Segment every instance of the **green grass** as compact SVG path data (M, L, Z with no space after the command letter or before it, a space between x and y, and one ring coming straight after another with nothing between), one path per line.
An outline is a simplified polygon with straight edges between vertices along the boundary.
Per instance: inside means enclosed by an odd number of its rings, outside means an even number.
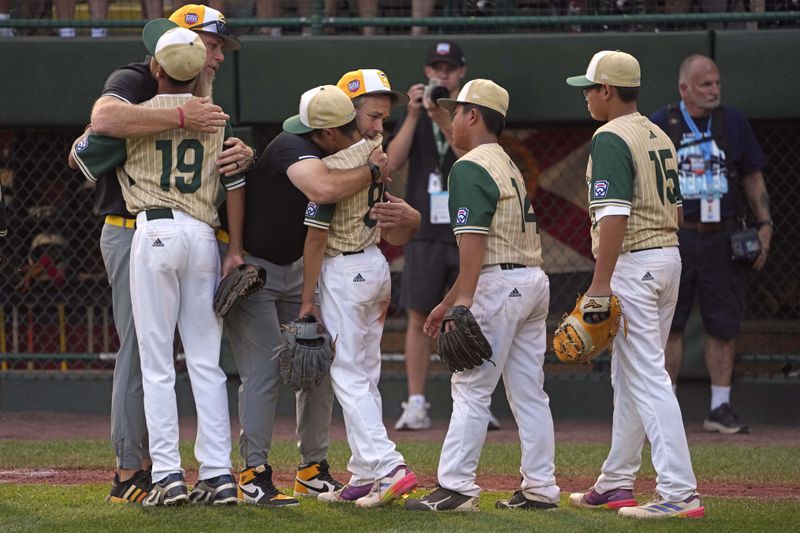
M752 532L769 531L773 533L796 530L798 505L790 502L758 502L747 500L716 498L706 498L707 514L704 520L670 520L646 523L619 517L607 512L579 510L568 508L563 500L561 510L550 512L502 511L494 509L494 502L501 494L485 492L481 498L481 513L440 514L404 511L398 503L381 509L361 510L348 505L332 505L304 499L298 508L268 509L242 505L229 508L215 508L188 506L170 509L145 509L138 507L104 504L100 499L107 485L54 486L42 485L0 485L0 530L5 532L22 531L164 531L177 530L193 532L214 531L262 531L345 532L398 531L407 532L454 531L638 531L745 531Z
M800 484L800 447L761 447L723 446L712 444L695 444L691 450L696 477L702 481L723 481L786 484ZM0 468L35 468L112 469L114 462L113 453L108 441L28 441L0 440ZM557 444L556 464L557 476L574 477L594 477L608 452L608 444L562 442ZM516 443L487 443L481 457L479 469L480 473L518 476L520 451ZM398 448L417 472L434 474L436 470L441 444L424 442L398 443ZM300 456L292 442L274 442L270 454L270 462L276 471L289 471L296 466ZM349 450L345 442L332 442L329 458L335 472L345 471ZM198 467L193 455L191 442L181 442L181 451L185 468L192 470ZM642 477L655 477L649 458L649 448L644 451ZM238 452L234 451L233 464L239 466Z

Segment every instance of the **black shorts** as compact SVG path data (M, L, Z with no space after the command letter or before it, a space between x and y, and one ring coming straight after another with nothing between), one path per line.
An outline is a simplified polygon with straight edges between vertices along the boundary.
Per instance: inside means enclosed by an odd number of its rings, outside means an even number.
M747 265L731 261L730 229L724 229L716 232L704 233L682 229L678 233L682 263L682 269L678 299L671 327L672 332L682 332L691 313L695 292L698 296L701 316L706 333L720 340L727 341L737 337L745 312L746 298L745 275Z
M403 308L418 311L427 315L443 299L446 290L453 285L458 275L459 261L458 248L455 242L423 241L410 241L405 247L404 260L404 268L401 279L400 304Z

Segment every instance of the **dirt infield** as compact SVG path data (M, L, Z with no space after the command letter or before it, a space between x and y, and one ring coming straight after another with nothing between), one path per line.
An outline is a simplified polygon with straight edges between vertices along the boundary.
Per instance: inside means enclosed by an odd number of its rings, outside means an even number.
M0 412L0 439L38 440L107 439L110 433L108 416L103 415L83 415L48 413L18 413ZM712 443L729 446L798 446L797 428L785 426L756 426L751 434L728 436L704 432L701 427L689 425L686 430L690 445L700 443ZM105 483L113 477L114 470L22 469L0 470L0 483L38 483L61 484ZM756 494L758 499L780 498L800 501L800 479L794 484L758 484L746 482L705 482L699 480L699 492L713 496L744 497ZM556 442L610 442L611 432L610 423L575 421L556 422ZM402 432L389 429L389 436L397 442L442 442L446 432L447 420L435 420L432 428L424 431ZM479 475L477 482L487 490L509 491L518 488L518 480L507 475ZM504 420L502 430L488 432L487 442L517 442L518 436L512 420ZM584 491L595 479L561 476L557 480L563 492ZM294 420L282 417L276 424L274 440L294 440ZM193 439L196 431L196 419L184 416L181 420L180 431L183 439ZM636 489L641 495L654 490L656 480L644 478L637 482ZM289 472L275 472L276 484L286 486L292 484L294 474ZM332 439L346 440L343 424L336 421L332 428ZM421 487L432 487L437 482L434 475L423 475L420 479ZM232 426L233 435L238 434L238 424ZM190 472L188 481L194 481ZM387 420L387 429L392 427Z

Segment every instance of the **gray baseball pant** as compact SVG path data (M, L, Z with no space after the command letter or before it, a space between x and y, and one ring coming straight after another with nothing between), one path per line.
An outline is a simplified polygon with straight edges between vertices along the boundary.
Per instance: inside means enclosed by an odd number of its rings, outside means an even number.
M263 266L267 272L265 288L238 303L224 319L224 332L229 339L241 381L238 406L241 429L239 445L241 456L249 467L267 464L276 412L280 380L279 360L275 357L275 349L283 342L279 326L297 318L301 304L303 276L303 259L288 265L277 265L256 257L247 255L244 262ZM334 395L329 375L312 392L296 392L296 405L298 446L303 464L319 461L326 458L330 440L331 415ZM220 242L223 258L228 246Z
M118 468L138 470L142 468L142 458L149 458L148 438L144 411L141 367L132 310L129 277L129 264L131 243L135 232L134 228L124 228L104 223L101 234L100 247L112 293L113 316L120 343L116 358L113 376L111 414L111 436Z

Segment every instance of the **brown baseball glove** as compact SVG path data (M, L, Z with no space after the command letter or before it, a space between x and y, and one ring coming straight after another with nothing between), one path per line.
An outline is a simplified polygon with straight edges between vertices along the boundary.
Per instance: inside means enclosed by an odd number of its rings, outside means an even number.
M215 313L221 317L225 317L232 308L237 305L239 301L262 288L266 281L266 271L263 267L252 264L241 264L234 269L225 276L220 283L215 293L213 305Z

